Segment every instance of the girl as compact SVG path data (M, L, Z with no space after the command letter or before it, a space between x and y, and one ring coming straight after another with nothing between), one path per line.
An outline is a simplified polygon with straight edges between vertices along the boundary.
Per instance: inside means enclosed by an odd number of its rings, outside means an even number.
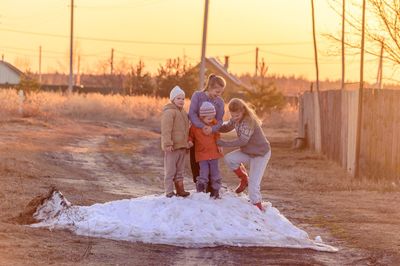
M253 110L242 99L234 98L228 103L228 108L231 115L230 121L225 122L220 129L220 132L228 132L235 129L238 138L231 141L217 140L217 144L222 147L240 147L238 149L225 155L225 160L229 168L241 179L240 183L234 192L241 193L249 185L249 195L251 203L258 207L261 211L265 211L261 203L262 199L260 188L260 184L265 170L271 156L271 149L270 144L263 132L261 126L261 122ZM248 175L242 162L250 165L250 173Z
M214 74L210 74L207 79L205 88L201 91L197 91L192 95L191 102L189 110L189 118L192 123L195 127L200 128L207 135L218 132L219 128L222 126L224 113L224 102L221 96L223 92L226 85L225 79L221 77ZM204 102L209 102L215 106L216 112L216 116L215 116L217 123L212 126L207 125L201 120L199 115L200 107ZM199 175L199 165L195 159L195 155L194 146L190 150L190 160L192 173L193 177L193 180L196 184L197 178ZM209 188L206 190L210 191Z
M184 190L183 179L186 151L189 146L188 140L189 126L188 116L185 110L183 109L185 97L184 91L180 87L176 86L170 91L170 99L171 103L169 103L164 106L161 120L161 143L162 149L165 153L164 158L164 173L165 171L164 182L165 192L167 197L171 197L175 195L173 188L173 185L175 185L177 196L187 197L190 193Z

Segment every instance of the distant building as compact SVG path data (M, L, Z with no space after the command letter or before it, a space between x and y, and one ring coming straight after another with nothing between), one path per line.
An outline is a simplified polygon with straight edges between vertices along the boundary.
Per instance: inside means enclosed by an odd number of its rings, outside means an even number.
M228 58L225 58L225 64L223 64L218 60L216 58L210 57L211 58L206 58L205 63L206 73L211 74L209 73L213 73L221 76L225 79L226 83L226 87L225 92L228 96L235 97L243 95L245 90L249 88L249 86L242 82L242 81L232 74L228 72ZM195 67L199 68L200 64Z
M9 63L4 61L0 61L0 86L3 85L15 85L20 83L23 72L21 71L17 68Z

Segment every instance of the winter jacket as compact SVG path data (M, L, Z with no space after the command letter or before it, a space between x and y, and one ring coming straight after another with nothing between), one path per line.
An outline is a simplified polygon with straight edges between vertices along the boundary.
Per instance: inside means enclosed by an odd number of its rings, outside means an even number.
M189 133L189 140L194 142L195 154L195 158L196 162L221 158L223 155L219 153L216 141L219 137L220 133L212 133L209 135L205 135L202 130L203 129L191 125ZM216 121L212 124L216 125Z
M161 146L162 150L169 146L173 146L173 149L188 148L189 121L188 116L185 110L178 108L174 103L170 103L164 106L162 115L161 120Z
M222 98L221 97L217 97L214 99L209 98L205 92L203 91L196 91L192 96L189 111L189 116L190 120L192 123L194 125L198 128L202 128L206 125L200 120L199 113L200 107L203 102L207 101L213 104L216 110L216 116L217 124L216 124L212 127L212 131L213 133L218 132L218 131L221 126L223 122L224 110L224 102Z
M222 132L228 132L235 129L238 137L238 139L230 141L222 140L218 140L217 144L222 147L239 147L242 152L247 154L252 157L259 156L263 156L270 151L271 147L269 142L265 136L261 127L253 120L249 116L245 116L239 123L235 123L231 120L223 123L219 131Z

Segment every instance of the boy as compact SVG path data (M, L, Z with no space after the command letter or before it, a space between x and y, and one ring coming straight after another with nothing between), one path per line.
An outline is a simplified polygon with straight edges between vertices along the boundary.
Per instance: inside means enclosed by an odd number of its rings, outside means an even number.
M195 159L199 164L200 168L200 172L196 182L196 188L197 192L205 192L209 182L211 183L211 197L219 198L219 190L221 186L221 179L218 164L218 159L222 157L222 149L216 145L216 141L219 137L219 133L213 133L206 135L203 130L192 125L190 129L189 138L189 142L195 144ZM201 104L199 111L200 120L207 126L212 126L217 123L215 118L216 112L214 105L206 101Z

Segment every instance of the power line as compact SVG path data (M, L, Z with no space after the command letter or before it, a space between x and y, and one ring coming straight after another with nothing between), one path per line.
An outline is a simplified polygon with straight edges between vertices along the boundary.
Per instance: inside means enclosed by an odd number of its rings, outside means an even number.
M314 58L309 57L305 57L294 55L287 54L274 52L262 50L260 48L259 52L260 51L265 54L269 54L285 57L294 58L303 59L307 59L311 60Z
M230 54L228 53L230 57L238 56L241 55L250 54L254 53L254 50L249 50L251 51L240 52L232 54Z
M308 62L265 62L269 65L307 65L314 64L314 62L310 62L312 61ZM229 63L231 64L246 65L254 65L254 62L235 62L233 61ZM341 64L341 62L320 62L320 63L325 65L334 64ZM370 62L375 61L372 59L370 60L366 60L366 62ZM353 64L357 63L358 65L358 62L351 62L347 64Z
M89 9L93 10L94 9L117 9L138 8L152 6L159 3L163 2L164 4L165 0L151 0L149 1L143 1L139 3L137 3L137 5L115 6L94 6L78 5L77 8Z
M200 46L202 43L180 42L173 42L151 41L125 40L121 39L116 39L100 38L90 37L78 36L75 38L81 40L106 42L121 43L143 44L150 45L171 45L194 46ZM297 42L282 42L260 43L208 43L207 46L275 46L292 45L296 45L311 44L308 42L303 42L299 41ZM18 33L33 35L53 37L60 38L67 38L70 36L65 35L50 33L45 33L26 31L12 29L6 28L0 28L0 31L4 31Z
M16 47L0 46L0 49L12 50L29 51L36 51L38 50L32 49L31 49ZM65 54L65 52L55 51L48 50L44 50L44 52L54 54Z

